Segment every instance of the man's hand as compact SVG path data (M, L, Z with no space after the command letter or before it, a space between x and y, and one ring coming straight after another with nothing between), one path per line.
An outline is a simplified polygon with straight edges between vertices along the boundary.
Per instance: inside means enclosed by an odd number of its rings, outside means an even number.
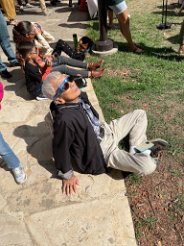
M66 194L67 196L73 194L71 193L76 193L76 185L80 184L79 183L79 179L75 176L73 175L70 179L66 180L63 180L62 191L62 192Z

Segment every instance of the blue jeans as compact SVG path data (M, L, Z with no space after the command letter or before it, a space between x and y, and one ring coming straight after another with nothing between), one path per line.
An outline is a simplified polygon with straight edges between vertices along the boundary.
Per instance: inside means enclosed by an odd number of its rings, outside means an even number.
M7 143L5 141L1 133L0 134L0 155L6 164L8 168L9 169L11 170L15 168L20 166L20 162L19 160L14 153Z
M12 63L17 62L17 60L14 52L12 48L10 43L8 31L6 22L2 13L0 9L0 43L1 47L3 50L8 59L9 62ZM0 72L6 69L7 68L6 65L2 63L1 58L0 59Z

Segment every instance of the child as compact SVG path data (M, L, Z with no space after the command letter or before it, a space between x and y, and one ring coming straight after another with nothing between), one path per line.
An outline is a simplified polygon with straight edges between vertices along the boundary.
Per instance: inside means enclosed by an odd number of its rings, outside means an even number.
M49 42L53 41L54 37L44 30L41 26L41 25L35 22L24 21L20 21L13 29L13 39L16 44L17 44L22 41L32 41L34 42L36 47L39 48L44 55L60 55L63 50L69 57L79 60L84 60L86 51L90 52L92 48L94 45L93 41L89 38L85 36L80 39L76 50L74 49L63 40L59 39L55 46L54 50L50 47Z
M53 52L53 54L55 54L60 55L63 50L68 56L69 56L74 59L81 60L83 61L85 58L85 54L88 53L86 52L91 53L94 46L94 42L89 38L90 37L84 36L79 41L76 49L74 49L63 40L61 39L59 39Z
M9 146L5 141L1 133L0 134L0 155L3 160L6 164L8 168L9 169L10 169L14 177L16 182L19 184L21 184L25 182L26 180L26 175L21 165L20 161ZM1 102L3 98L4 94L3 84L0 81L0 110L1 108Z
M21 57L24 62L24 66L23 67L25 74L26 81L26 85L28 90L37 100L41 100L40 98L46 99L42 96L41 91L42 81L46 78L51 71L58 71L65 74L80 77L78 76L85 78L90 77L97 78L103 76L104 70L102 69L98 71L96 69L100 67L102 63L102 61L95 63L88 63L80 61L70 58L62 56L58 57L48 56L43 56L39 54L39 49L37 49L33 43L29 41L23 41L17 46L17 50L19 54L19 58ZM67 66L67 65L75 67L82 68L81 70L72 68Z
M16 46L19 42L24 41L32 41L34 42L36 47L42 50L42 53L45 55L51 55L53 51L54 50L50 47L49 42L54 41L55 39L53 36L42 28L41 25L35 22L24 21L20 21L13 29L13 39L16 44Z

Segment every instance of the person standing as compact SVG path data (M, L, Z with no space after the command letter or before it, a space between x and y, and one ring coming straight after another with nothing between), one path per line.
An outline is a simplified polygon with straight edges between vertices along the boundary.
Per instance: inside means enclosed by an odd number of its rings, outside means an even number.
M18 158L7 143L4 139L0 131L0 155L4 162L6 163L7 167L12 173L16 182L19 184L23 184L26 180L26 178L27 178L22 166L19 159ZM4 90L3 85L0 81L0 110L1 108L1 102L3 98L4 94Z
M19 6L19 10L20 12L24 11L24 8L33 8L34 6L30 4L30 0L17 0L18 6Z
M8 31L6 22L3 15L1 9L0 11L0 43L1 47L6 55L11 66L15 66L19 65L18 61L17 60L14 52L12 48L10 43ZM6 79L12 77L12 75L7 71L7 67L2 61L0 56L0 73L1 77Z
M16 25L16 19L15 21L16 14L15 5L15 1L13 0L0 0L0 3L5 14L8 20L8 24L11 25Z
M112 9L115 14L116 14L119 24L122 35L124 36L128 43L129 52L130 51L138 54L143 52L144 51L140 48L133 42L130 30L129 15L127 7L125 0L106 0L106 6L111 9Z

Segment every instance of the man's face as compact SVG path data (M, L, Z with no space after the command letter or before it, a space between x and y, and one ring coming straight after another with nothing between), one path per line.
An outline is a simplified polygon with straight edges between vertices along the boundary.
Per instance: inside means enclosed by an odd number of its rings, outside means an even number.
M71 76L67 76L62 74L58 77L56 84L57 84L55 88L56 89L56 93L55 97L58 98L62 98L66 103L69 102L73 102L77 100L81 93L80 89L78 87L75 82L72 78Z

